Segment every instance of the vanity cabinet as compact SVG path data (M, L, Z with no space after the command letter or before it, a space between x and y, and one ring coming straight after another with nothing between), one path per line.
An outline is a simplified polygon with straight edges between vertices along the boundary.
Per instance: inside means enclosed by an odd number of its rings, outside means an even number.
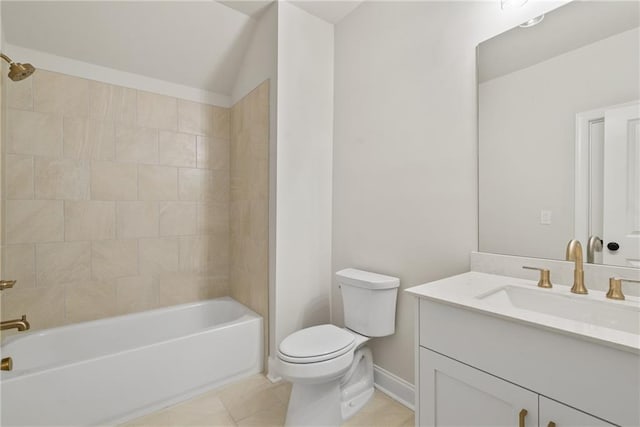
M542 427L610 427L614 425L545 397L512 383L427 349L420 347L420 372L419 385L421 398L419 404L420 426L514 426L525 427L529 426Z
M417 298L416 323L416 419L419 426L525 426L548 427L551 421L558 427L640 426L640 382L639 357L637 353L587 340L526 322L509 319L476 309L425 298ZM527 412L521 424L520 415L523 408Z

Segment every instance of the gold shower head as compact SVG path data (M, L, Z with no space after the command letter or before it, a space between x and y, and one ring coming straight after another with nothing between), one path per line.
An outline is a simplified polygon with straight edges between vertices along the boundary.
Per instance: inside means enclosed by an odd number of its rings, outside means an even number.
M35 67L28 63L23 64L14 62L8 57L0 52L0 57L10 64L10 68L8 76L12 81L20 81L27 78L35 72Z

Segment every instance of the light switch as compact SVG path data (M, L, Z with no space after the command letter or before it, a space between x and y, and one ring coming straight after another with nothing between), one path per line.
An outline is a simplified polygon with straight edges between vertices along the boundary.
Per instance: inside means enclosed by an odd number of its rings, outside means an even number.
M552 211L548 210L541 210L540 217L540 224L545 225L551 225Z

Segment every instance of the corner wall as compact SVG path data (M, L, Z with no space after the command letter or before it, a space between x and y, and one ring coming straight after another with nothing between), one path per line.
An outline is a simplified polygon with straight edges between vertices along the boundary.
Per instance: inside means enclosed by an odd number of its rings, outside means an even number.
M333 121L334 26L282 0L278 5L277 169L277 206L275 252L275 333L272 339L271 357L282 339L298 329L330 321L331 241L331 215L332 193L331 185Z

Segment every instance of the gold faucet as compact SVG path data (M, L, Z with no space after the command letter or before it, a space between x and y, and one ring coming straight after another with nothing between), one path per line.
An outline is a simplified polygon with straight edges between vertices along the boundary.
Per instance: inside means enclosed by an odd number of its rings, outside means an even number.
M574 239L569 242L566 249L566 260L575 262L574 275L574 282L570 292L580 294L587 294L588 291L584 284L583 256L582 247L579 241Z
M19 331L25 331L30 329L30 325L27 320L26 315L22 315L21 319L17 319L6 321L0 322L0 330L16 329Z
M0 368L0 370L5 371L11 371L13 367L13 362L11 357L6 357L8 358L2 358Z

